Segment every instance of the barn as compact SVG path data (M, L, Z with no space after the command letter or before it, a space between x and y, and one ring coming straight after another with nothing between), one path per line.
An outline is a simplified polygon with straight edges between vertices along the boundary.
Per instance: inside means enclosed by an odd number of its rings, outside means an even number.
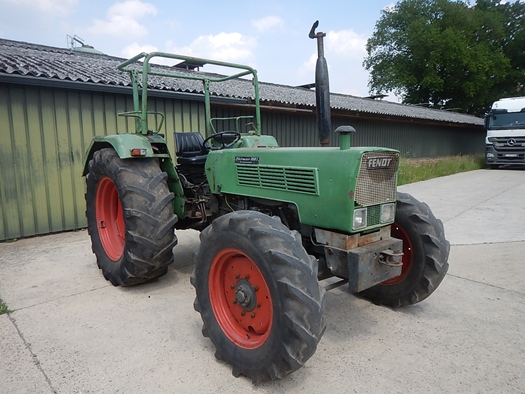
M89 48L65 49L9 40L0 40L0 241L82 228L86 226L83 170L83 156L93 136L135 131L133 121L116 115L133 109L131 85L128 76L115 68L123 59L102 54ZM408 157L431 157L484 153L484 132L482 119L466 115L340 94L331 93L332 128L351 124L357 131L352 144L364 146L383 146L400 150L402 155ZM275 136L281 146L318 146L315 100L315 91L306 87L295 87L262 82L260 86L262 132ZM172 131L205 131L203 95L199 86L188 80L173 80L169 85L160 80L153 83L149 94L151 109L166 114L166 134L169 146L174 146ZM226 89L212 91L213 117L227 117L250 109L253 91L246 80L238 80ZM201 72L186 64L185 72Z

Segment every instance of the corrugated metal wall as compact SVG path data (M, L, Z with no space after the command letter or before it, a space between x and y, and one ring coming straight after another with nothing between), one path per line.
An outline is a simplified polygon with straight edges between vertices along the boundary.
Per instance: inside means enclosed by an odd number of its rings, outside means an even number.
M352 125L358 132L353 136L352 146L375 146L392 148L400 151L402 156L421 158L471 154L483 154L485 149L485 133L482 127L444 126L425 125L413 122L398 122L382 120L349 118L340 117L332 114L332 130L342 125ZM262 111L262 133L274 135L280 146L319 146L319 141L315 114L304 112L278 112ZM237 112L221 109L214 112L212 116L221 117L234 116ZM337 136L333 135L332 147L338 145ZM228 126L233 128L233 123Z
M134 121L129 118L118 117L116 113L133 110L131 96L105 93L0 84L0 240L10 239L86 227L84 194L86 182L81 175L83 167L83 156L93 136L134 131ZM151 109L165 113L168 144L173 147L172 131L204 131L204 111L202 102L173 100L158 97L152 100Z
M376 146L392 148L400 151L403 157L412 158L425 158L449 156L454 155L483 154L485 150L485 132L482 127L473 126L469 127L447 125L449 126L426 125L407 122L395 122L380 120L353 119L335 118L333 122L333 128L346 124L352 125L357 131L351 143L355 146Z
M132 110L132 100L130 95L8 84L0 84L0 240L10 239L86 227L84 194L85 182L81 176L84 154L93 136L134 131L134 121L130 118L117 117L117 113ZM333 128L348 123L358 130L354 138L353 146L383 146L398 149L407 157L432 157L461 154L484 153L484 134L481 128L443 127L375 120L342 118L333 115ZM281 146L318 146L315 114L308 112L269 111L265 108L262 112L262 132L275 136ZM150 109L166 114L166 136L169 147L173 149L173 131L205 131L203 102L151 96ZM213 117L239 116L239 110L222 106L214 108ZM235 130L234 122L217 123L217 130ZM337 146L335 137L332 145Z

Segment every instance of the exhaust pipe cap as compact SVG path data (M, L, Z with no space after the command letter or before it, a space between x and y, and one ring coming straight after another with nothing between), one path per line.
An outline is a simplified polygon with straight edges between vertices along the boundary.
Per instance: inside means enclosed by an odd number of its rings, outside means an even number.
M345 150L350 148L351 146L351 134L356 132L355 128L351 126L347 125L342 125L344 126L339 126L335 131L335 133L339 134L339 140L340 150Z

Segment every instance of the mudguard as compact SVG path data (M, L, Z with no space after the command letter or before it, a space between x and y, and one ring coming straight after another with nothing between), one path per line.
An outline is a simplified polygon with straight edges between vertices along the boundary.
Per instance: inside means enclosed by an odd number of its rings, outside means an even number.
M140 160L146 158L156 158L160 159L160 166L162 170L168 174L168 186L170 190L175 196L173 202L175 214L180 217L184 217L184 194L182 186L164 138L161 134L144 135L127 133L122 134L103 136L97 136L93 138L86 152L84 160L84 167L82 175L86 176L89 170L88 165L95 152L101 149L108 148L113 148L121 159L127 159ZM141 149L145 151L145 154L140 156L132 156L132 149Z
M117 153L121 159L132 158L137 159L149 157L165 157L170 158L170 156L167 149L162 149L160 154L154 152L152 144L159 144L162 146L166 146L166 140L159 134L154 134L146 136L137 134L125 133L127 134L122 134L103 136L97 136L93 138L85 154L83 176L87 174L88 168L88 164L92 157L94 152L103 148L112 147ZM131 153L132 149L145 149L146 154L142 156L132 156Z

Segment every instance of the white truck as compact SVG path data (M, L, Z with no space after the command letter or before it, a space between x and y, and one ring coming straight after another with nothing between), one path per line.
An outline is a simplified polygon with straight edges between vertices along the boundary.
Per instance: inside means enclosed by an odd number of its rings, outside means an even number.
M486 163L492 168L498 168L502 165L525 165L525 97L516 97L514 98L503 98L493 103L490 111L486 115L485 120L485 124L487 132L486 139Z

